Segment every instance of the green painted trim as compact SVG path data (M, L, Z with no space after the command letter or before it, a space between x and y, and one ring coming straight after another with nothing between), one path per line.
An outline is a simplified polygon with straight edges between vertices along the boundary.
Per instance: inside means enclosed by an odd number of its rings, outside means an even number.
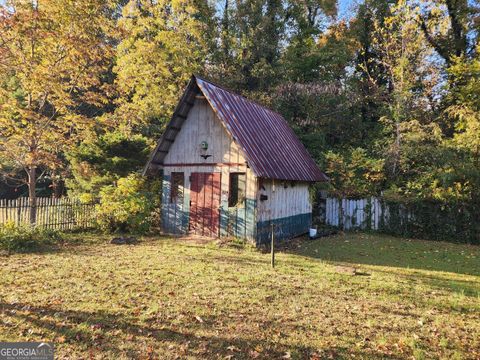
M247 198L242 206L233 208L228 208L228 203L223 202L220 211L220 231L221 237L226 237L230 236L245 239L249 239L254 240L255 226L255 218L256 200Z
M169 204L171 188L171 175L164 175L163 179L162 196L162 206L161 210L162 228L163 231L170 234L180 235L188 233L189 217L189 196L184 194L183 204Z
M274 236L276 241L284 241L308 232L312 221L312 213L304 213L306 214L301 214L267 221L257 222L257 228L256 241L257 245L266 244L271 241L271 224L273 223L275 232Z
M161 212L162 228L163 230L168 232L169 231L165 230L169 228L169 221L168 200L170 193L170 183L171 185L170 179L171 179L170 175L164 175L162 181L162 201Z
M255 228L256 224L255 220L256 200L246 198L243 206L236 208L228 208L228 201L222 201L220 208L220 237L226 237L231 236L251 240L255 240ZM171 175L164 175L163 180L161 217L162 221L162 228L164 232L172 234L184 234L188 233L189 226L190 212L189 195L185 194L183 204L170 204L169 201L171 189Z

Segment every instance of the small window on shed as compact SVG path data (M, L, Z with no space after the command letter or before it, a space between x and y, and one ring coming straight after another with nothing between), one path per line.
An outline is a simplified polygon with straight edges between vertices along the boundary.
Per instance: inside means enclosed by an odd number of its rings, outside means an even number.
M265 190L265 185L263 177L262 179L261 177L258 181L258 190Z
M171 177L171 190L170 203L178 203L180 199L183 199L184 183L184 173L182 172L172 172Z
M243 205L245 199L246 189L246 178L245 173L230 173L229 191L229 195L228 206L230 207L234 207Z

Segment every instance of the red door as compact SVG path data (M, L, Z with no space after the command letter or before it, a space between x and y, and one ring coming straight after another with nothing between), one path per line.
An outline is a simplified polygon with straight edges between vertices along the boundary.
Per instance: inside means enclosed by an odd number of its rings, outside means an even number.
M221 173L191 173L190 201L190 215L189 228L190 232L195 234L212 237L219 237L219 217L221 177Z

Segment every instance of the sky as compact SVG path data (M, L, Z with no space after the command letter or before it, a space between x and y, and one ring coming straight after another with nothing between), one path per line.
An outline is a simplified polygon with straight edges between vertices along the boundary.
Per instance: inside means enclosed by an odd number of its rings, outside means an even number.
M338 9L338 17L341 19L349 19L353 14L354 5L364 0L338 0L339 4ZM0 0L0 5L4 5L5 4L5 0Z
M347 19L351 17L353 14L353 10L356 4L360 3L362 1L360 0L338 0L339 4L338 8L339 18L343 19Z

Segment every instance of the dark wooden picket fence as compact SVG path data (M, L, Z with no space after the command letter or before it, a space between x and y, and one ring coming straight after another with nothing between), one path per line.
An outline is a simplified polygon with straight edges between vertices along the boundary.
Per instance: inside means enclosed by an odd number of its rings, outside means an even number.
M377 230L384 233L405 237L446 241L474 244L480 244L480 215L478 202L467 202L461 203L455 202L449 203L432 200L425 200L414 202L401 202L380 198L373 197L364 199L351 199L325 198L325 223L346 230Z
M95 227L95 203L82 203L76 199L66 197L62 198L37 198L36 213L36 226L47 229L64 230L85 229ZM13 223L18 226L30 225L30 207L28 198L19 198L12 200L0 199L0 224Z

